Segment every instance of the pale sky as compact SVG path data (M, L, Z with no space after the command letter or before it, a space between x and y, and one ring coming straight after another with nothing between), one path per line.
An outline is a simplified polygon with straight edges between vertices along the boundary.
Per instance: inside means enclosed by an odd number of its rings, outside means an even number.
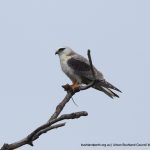
M58 57L54 54L57 49L63 46L68 46L87 58L87 49L91 49L93 63L104 75L107 80L123 91L119 99L112 100L101 92L91 89L78 93L73 98L80 107L76 107L71 100L65 108L63 113L70 113L78 111L87 111L90 116L81 118L77 120L66 121L67 123L65 127L54 130L42 136L34 143L35 147L25 146L19 149L24 150L59 149L64 150L68 149L75 150L86 150L88 149L103 150L105 147L81 147L82 144L137 143L150 143L150 135L149 131L150 123L149 117L150 111L150 98L149 94L150 74L150 42L150 0L78 0L74 1L66 0L8 0L0 0L0 82L0 116L1 120L0 127L0 147L5 143L11 143L23 138L36 128L46 122L66 93L61 87L61 85L72 82L62 73ZM124 150L137 149L144 150L148 147L116 147L111 147L106 149Z

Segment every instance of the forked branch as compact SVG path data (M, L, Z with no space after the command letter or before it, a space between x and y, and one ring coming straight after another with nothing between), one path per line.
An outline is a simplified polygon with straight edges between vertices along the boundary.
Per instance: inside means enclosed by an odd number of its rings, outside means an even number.
M67 93L63 100L60 102L56 108L55 112L53 114L47 122L36 129L31 133L23 139L18 141L11 144L4 144L1 148L0 150L13 150L23 146L27 144L33 146L33 141L37 140L42 134L46 133L51 130L54 129L56 129L65 126L66 123L59 123L58 122L61 122L63 120L73 119L77 119L83 116L87 116L88 114L88 113L84 111L71 113L72 114L64 114L59 117L60 113L61 113L65 106L69 101L72 97L73 95L80 91L85 90L93 86L96 80L94 70L90 53L90 50L88 50L88 57L92 73L94 80L89 84L85 86L80 86L77 90L73 91L71 89L70 85L66 84L68 85L63 86L63 87Z

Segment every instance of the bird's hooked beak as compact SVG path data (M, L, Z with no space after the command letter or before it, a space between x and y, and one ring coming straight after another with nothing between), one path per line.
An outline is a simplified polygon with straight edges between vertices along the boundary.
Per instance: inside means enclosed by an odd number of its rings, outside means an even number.
M58 53L58 51L56 51L55 54L56 56Z

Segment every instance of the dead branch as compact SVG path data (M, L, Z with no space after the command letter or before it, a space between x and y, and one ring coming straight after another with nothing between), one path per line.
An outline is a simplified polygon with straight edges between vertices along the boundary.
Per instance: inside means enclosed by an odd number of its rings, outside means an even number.
M55 112L54 113L47 122L36 129L23 139L18 141L11 144L4 144L1 148L0 150L13 150L28 144L28 145L33 146L33 141L37 140L42 134L46 133L51 130L54 129L56 129L65 126L66 123L62 123L56 124L54 124L63 120L73 119L77 119L83 116L87 116L88 114L88 113L84 111L71 113L72 114L66 114L59 116L61 112L64 108L66 104L67 104L74 94L80 91L85 90L93 86L96 80L94 71L92 63L91 55L90 54L90 50L88 50L88 57L90 65L94 80L89 84L85 86L80 86L79 88L74 91L73 92L71 88L68 84L62 87L67 91L67 93L64 99L60 102L56 108Z

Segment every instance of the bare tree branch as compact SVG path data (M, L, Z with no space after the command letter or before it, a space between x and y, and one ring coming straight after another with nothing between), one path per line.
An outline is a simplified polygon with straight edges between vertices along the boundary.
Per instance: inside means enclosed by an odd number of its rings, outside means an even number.
M81 117L82 116L86 116L89 114L87 112L83 111L81 112L76 112L74 113L61 115L61 116L48 122L45 124L39 127L35 130L27 137L29 144L32 144L33 135L34 137L39 132L44 129L45 129L58 122L66 119L76 119Z
M56 108L55 112L54 113L51 117L48 122L58 117L61 112L65 106L69 101L74 94L75 93L67 92L66 96L65 97L59 104Z
M33 137L33 141L34 141L40 137L40 135L44 134L42 133L47 133L49 131L53 129L58 129L56 128L62 127L66 125L66 123L61 123L59 124L53 125L40 131L34 136Z
M82 116L86 116L88 115L87 112L82 111L84 112L79 112L68 114L61 115L60 117L53 120L39 127L30 134L25 138L17 142L10 144L4 144L2 148L0 149L3 150L12 150L20 147L24 145L28 144L32 146L33 146L33 141L35 140L41 135L45 133L49 130L55 129L59 127L61 127L65 125L65 123L52 126L51 125L55 124L57 122L68 119L76 119L81 117Z
M71 113L72 114L66 114L59 116L61 112L64 108L66 104L67 104L74 94L80 91L85 90L91 87L95 84L96 79L91 57L90 52L90 50L88 50L88 57L90 65L94 80L92 82L85 86L81 86L77 89L73 91L72 90L71 86L67 84L68 85L63 86L63 87L67 93L64 99L60 102L56 108L55 112L54 113L47 122L36 129L32 132L26 137L23 139L17 142L10 144L4 144L1 148L0 150L13 150L18 148L22 146L27 144L33 146L33 141L34 141L39 138L42 134L46 133L51 130L54 129L59 128L65 126L66 123L62 123L56 124L54 124L63 120L70 119L77 119L83 116L87 116L88 114L88 113L84 111Z
M2 148L0 149L3 150L12 150L20 147L27 144L27 138L25 138L17 142L10 144L4 144ZM42 130L37 134L35 135L37 136L33 137L33 141L39 138L40 134L41 136L42 134L47 132L53 129L57 129L57 128L65 126L65 123L59 123L61 124L54 125L49 127L49 128Z

